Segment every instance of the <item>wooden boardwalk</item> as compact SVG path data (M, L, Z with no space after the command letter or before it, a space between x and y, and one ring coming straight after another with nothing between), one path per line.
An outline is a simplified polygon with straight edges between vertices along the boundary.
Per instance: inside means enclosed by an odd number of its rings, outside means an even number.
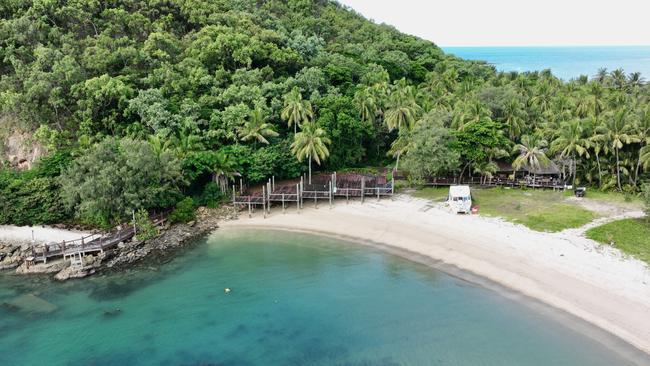
M65 259L77 256L83 257L87 254L101 253L105 250L114 248L121 242L125 242L132 239L136 233L136 229L132 226L129 226L103 234L94 234L70 241L38 245L32 245L31 249L33 262L47 262L48 259L60 257ZM165 222L164 217L153 221L154 225L157 226Z
M311 182L303 175L298 182L275 185L275 177L270 178L262 187L261 191L252 192L245 190L244 185L241 181L237 192L236 186L232 186L232 201L235 206L247 208L250 216L255 209L261 208L265 215L270 212L272 204L281 204L283 211L290 205L294 204L298 210L302 209L305 200L312 201L317 205L319 201L326 200L331 206L335 198L360 198L363 203L365 197L374 197L391 196L394 192L394 179L388 180L386 176L354 173L337 174L336 172L330 175L321 175L312 177Z

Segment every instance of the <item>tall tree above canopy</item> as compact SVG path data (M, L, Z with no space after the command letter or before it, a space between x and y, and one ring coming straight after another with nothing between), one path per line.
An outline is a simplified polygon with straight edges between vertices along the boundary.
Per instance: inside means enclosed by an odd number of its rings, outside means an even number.
M284 107L281 113L281 118L287 122L289 127L294 126L294 134L297 133L297 127L304 123L311 121L314 117L311 103L307 100L303 100L300 91L296 86L289 93L284 96Z
M301 163L306 157L309 161L309 182L311 185L312 160L316 161L316 163L320 165L322 160L326 159L330 153L327 146L332 142L327 136L325 131L313 122L307 122L301 127L301 131L294 136L294 141L291 146L292 152Z

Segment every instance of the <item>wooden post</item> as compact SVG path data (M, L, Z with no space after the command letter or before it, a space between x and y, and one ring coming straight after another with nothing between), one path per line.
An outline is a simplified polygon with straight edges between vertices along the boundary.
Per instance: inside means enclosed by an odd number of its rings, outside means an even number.
M301 175L300 182L300 196L299 200L300 202L300 208L304 208L303 203L304 185L303 177Z
M251 197L250 195L248 198L248 213L250 219L252 216L251 198Z
M395 194L394 193L394 189L395 183L394 173L391 178L391 195Z
M300 185L298 184L296 184L296 203L297 211L299 214L300 210Z
M275 191L275 176L272 176L272 190Z
M285 212L285 195L283 192L281 196L282 204L282 209L284 215Z
M240 180L240 195L243 195L243 181L241 177ZM233 188L234 190L234 185Z
M365 177L362 177L361 184L361 203L365 202L364 201L365 195Z
M132 210L133 223L134 233L134 238L137 234L136 222L135 217L135 212L136 211Z
M271 185L271 181L269 180L267 191L267 204L268 212L270 215L271 201L271 196L272 192Z
M62 251L64 259L65 259L65 240L63 240L62 243Z
M330 210L332 207L332 182L330 179L329 186L329 202Z
M236 196L235 185L233 185L232 188L233 205L234 207L236 203Z
M44 263L47 263L47 253L48 251L47 244L44 244L43 256L44 258Z
M266 218L267 211L266 208L266 188L267 187L263 186L263 191L262 200L263 206L264 218Z

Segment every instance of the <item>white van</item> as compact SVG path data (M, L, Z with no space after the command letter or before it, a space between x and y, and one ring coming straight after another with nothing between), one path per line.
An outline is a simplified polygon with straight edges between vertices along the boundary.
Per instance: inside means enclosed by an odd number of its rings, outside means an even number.
M459 213L464 213L468 214L471 212L472 204L471 195L469 186L450 186L447 202L452 212Z

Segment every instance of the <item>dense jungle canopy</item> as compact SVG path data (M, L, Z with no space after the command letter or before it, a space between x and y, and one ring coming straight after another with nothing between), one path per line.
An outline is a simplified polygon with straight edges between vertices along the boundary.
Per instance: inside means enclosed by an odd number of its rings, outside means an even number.
M474 174L488 177L495 173L497 159L520 165L542 165L553 159L563 170L567 180L602 188L635 191L641 187L646 169L650 169L650 87L641 76L614 69L564 82L547 71L503 74L487 64L462 60L444 53L433 43L372 22L331 0L263 0L72 0L5 0L0 5L0 128L5 136L16 130L28 131L47 152L30 171L18 171L6 164L0 175L0 223L31 224L75 220L95 225L107 225L125 219L132 210L170 208L190 195L197 204L210 204L223 195L223 183L238 172L250 183L263 182L270 174L283 179L298 176L307 169L308 159L323 170L363 167L394 166L402 158L401 166L416 180L439 174Z

